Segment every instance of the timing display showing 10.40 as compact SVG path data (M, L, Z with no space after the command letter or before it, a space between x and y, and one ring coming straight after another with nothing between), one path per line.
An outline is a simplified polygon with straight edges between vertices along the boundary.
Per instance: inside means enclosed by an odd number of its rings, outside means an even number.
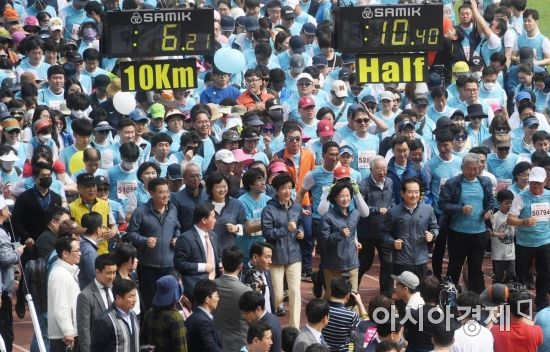
M442 42L443 4L424 4L422 5L395 5L356 7L341 7L337 9L335 36L335 46L339 51L353 53L362 52L367 53L418 52L436 50L440 49Z

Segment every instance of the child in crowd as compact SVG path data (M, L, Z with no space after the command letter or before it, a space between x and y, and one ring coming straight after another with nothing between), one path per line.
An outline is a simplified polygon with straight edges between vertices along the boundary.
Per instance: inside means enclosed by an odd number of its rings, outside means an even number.
M494 283L502 283L514 281L516 277L515 270L515 251L514 243L515 227L507 224L506 221L515 195L509 190L501 190L497 195L497 200L499 203L499 211L494 214L491 219L492 223L493 233L491 239L492 254L491 255L494 274Z

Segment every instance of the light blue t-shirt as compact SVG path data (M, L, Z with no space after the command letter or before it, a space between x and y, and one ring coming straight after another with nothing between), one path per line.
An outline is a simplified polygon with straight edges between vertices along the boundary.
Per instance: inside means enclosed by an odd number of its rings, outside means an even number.
M348 138L341 142L341 146L348 145L353 151L353 155L354 159L352 163L352 168L359 171L361 173L362 179L370 175L370 169L369 162L372 157L378 155L379 147L379 140L378 136L367 133L366 138L360 138L354 133L348 136Z
M470 205L474 207L472 211L469 215L462 213L455 215L451 218L450 228L454 231L469 234L478 234L486 231L486 227L482 218L483 210L483 201L484 195L482 186L478 178L473 181L463 180L461 184L461 194L460 201L462 205Z
M511 213L521 219L527 219L531 217L536 217L537 221L535 226L518 226L516 230L516 244L526 247L539 247L550 243L550 190L544 189L543 195L535 196L527 189L519 194L514 200L511 209ZM518 215L518 206L522 205Z
M129 171L123 170L120 164L118 164L113 167L109 169L108 173L110 182L110 189L109 198L122 204L126 202L129 195L137 190L138 186L137 173L137 167Z
M246 221L254 221L261 220L261 215L262 211L266 206L268 202L271 198L264 193L260 195L259 199L255 199L247 192L237 199L243 204L245 211ZM243 236L236 236L236 244L245 255L247 259L249 254L251 245L257 242L264 242L265 240L261 231L251 234L245 232Z
M438 204L440 192L441 189L447 180L455 176L460 172L461 168L462 159L456 156L452 156L451 160L447 161L442 159L437 153L428 161L424 170L426 182L428 183L429 191L433 198L433 204L434 212L439 215L441 214Z

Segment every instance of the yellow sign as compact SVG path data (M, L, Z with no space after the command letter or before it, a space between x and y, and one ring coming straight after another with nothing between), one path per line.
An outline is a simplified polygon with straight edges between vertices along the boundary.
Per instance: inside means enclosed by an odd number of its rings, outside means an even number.
M142 91L172 89L188 89L197 87L197 71L195 59L185 59L181 60L138 61L125 62L121 62L121 81L122 91Z
M429 75L428 71L427 54L392 54L390 55L358 55L356 68L359 84L376 83L392 83L425 82Z

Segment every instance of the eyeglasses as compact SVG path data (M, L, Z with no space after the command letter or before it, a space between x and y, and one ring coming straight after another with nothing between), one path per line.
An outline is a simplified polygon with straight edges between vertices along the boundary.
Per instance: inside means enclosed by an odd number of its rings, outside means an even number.
M454 136L454 139L458 141L458 140L462 140L462 141L466 140L468 136L463 134L458 135Z
M299 136L292 136L294 137L290 136L292 137L287 137L286 140L288 142L300 142L302 138Z
M274 128L272 127L270 128L262 128L262 132L265 133L272 133L274 132Z
M308 87L312 85L312 83L310 82L298 82L297 85L303 87Z
M259 78L255 79L249 79L245 81L250 84L253 83L260 81L262 80Z
M362 123L368 124L370 121L371 120L366 118L364 119L357 119L353 120L356 122L354 123L360 124L364 124Z

